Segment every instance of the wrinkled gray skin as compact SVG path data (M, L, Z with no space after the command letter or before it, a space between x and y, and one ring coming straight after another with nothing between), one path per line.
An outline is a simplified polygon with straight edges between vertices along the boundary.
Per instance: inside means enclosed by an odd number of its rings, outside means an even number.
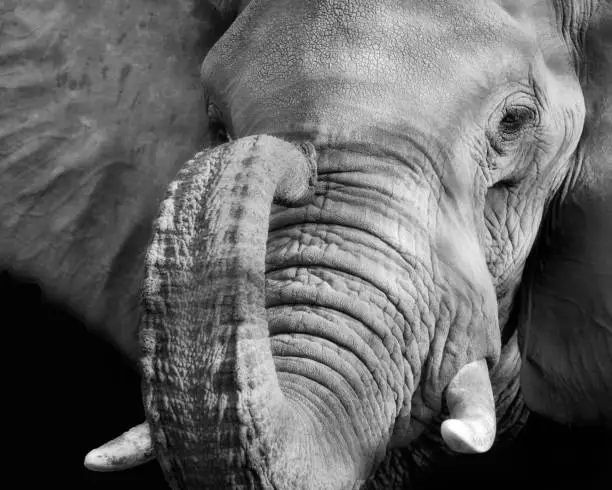
M440 440L440 422L452 410L452 386L462 368L486 359L496 404L498 438L513 435L525 419L522 395L530 408L561 422L612 425L612 247L611 76L610 2L517 1L253 0L249 2L216 2L220 19L237 19L207 54L201 69L206 99L235 141L200 156L185 167L164 202L146 263L142 331L145 406L159 460L169 482L176 488L270 487L285 488L351 488L368 478L389 453L371 486L382 486L401 471L402 461L389 449L409 447L414 458L425 467ZM0 76L17 101L1 108L8 121L0 129L0 257L18 271L32 274L133 356L144 251L162 190L198 146L200 95L191 70L202 44L189 37L200 26L185 2L162 7L145 2L117 3L132 12L166 9L163 25L150 18L137 34L129 23L114 23L121 8L104 5L96 11L71 15L72 2L28 2L48 5L53 14L37 32L35 13L15 9L32 22L12 37L14 51L27 50L29 38L50 62L35 73L27 63ZM103 50L114 68L109 88L102 68L89 83L70 69L87 55L65 48L67 42ZM85 29L58 34L69 26L90 23L108 30L108 44L98 47ZM74 82L44 81L63 65ZM156 86L177 89L176 98L152 98ZM279 140L311 143L315 151L302 153ZM48 89L26 99L27 79ZM111 50L120 44L117 29L130 41L125 50ZM46 50L56 42L60 55L53 60ZM303 170L314 162L318 178Z

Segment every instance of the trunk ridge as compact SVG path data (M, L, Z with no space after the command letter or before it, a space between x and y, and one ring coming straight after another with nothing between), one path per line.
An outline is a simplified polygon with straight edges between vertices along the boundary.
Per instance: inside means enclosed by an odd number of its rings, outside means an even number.
M322 488L324 470L314 456L324 435L316 435L307 408L287 399L281 391L271 351L265 305L265 256L270 208L273 201L286 205L301 205L312 196L316 177L315 148L307 143L300 147L270 136L253 136L238 140L197 155L185 165L171 186L163 203L146 263L146 275L143 290L144 314L140 338L145 352L142 362L144 402L158 460L173 488Z

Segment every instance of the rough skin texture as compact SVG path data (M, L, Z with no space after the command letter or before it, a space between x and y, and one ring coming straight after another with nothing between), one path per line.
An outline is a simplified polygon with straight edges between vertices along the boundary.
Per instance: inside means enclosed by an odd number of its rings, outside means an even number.
M296 142L310 141L316 150L319 179L314 199L293 209L273 205L270 217L258 214L257 233L236 238L237 225L251 209L225 212L218 201L208 210L227 234L198 237L205 244L218 238L214 254L199 250L193 272L193 309L182 311L186 318L208 318L203 327L194 322L193 343L170 329L149 360L159 368L145 379L158 398L147 406L149 418L164 412L154 437L167 479L177 486L209 479L228 486L351 487L362 482L387 454L368 485L383 489L453 460L439 437L439 423L447 415L443 391L458 370L471 360L487 358L497 405L499 448L515 438L528 415L519 386L530 409L564 423L610 426L612 378L611 147L611 1L503 0L480 2L436 1L312 0L78 2L10 1L0 9L0 263L19 274L35 278L47 294L70 308L92 329L111 339L132 361L140 356L135 336L142 310L139 298L147 248L163 192L186 160L214 139L207 131L206 102L212 103L214 128L238 140L261 133ZM259 379L242 389L215 379L216 366L201 359L230 359L242 331L198 345L211 325L242 326L238 317L256 306L259 332L269 330L270 353L261 362L274 363L281 393L252 418L268 423L270 405L286 418L276 442L265 430L251 434L247 418L231 418L233 431L223 432L223 417L201 429L205 404L221 407L254 406ZM252 274L226 264L228 251L238 242L266 264ZM261 181L251 182L244 173L235 180L259 204ZM237 294L250 281L260 286L247 295L216 295L234 281ZM195 433L210 441L220 440L219 451L202 455ZM179 310L184 298L168 282L165 299ZM209 292L198 267L220 272ZM181 387L187 385L198 395L187 405ZM163 432L174 433L175 444L163 445ZM259 251L247 249L250 236L259 244ZM292 455L306 463L296 471ZM167 250L182 247L180 235ZM222 371L229 378L244 369ZM212 375L212 396L205 380ZM287 427L304 434L301 441Z
M163 191L183 163L211 141L198 68L221 25L215 11L204 3L187 1L171 2L128 1L84 3L74 0L58 1L12 0L2 3L0 39L0 265L38 281L53 298L73 309L95 331L104 335L132 360L138 359L137 332L139 313L138 289L142 278L144 254Z

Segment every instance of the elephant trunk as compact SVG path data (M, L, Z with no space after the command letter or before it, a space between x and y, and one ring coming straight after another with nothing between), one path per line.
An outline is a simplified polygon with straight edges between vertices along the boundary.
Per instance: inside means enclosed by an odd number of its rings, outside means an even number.
M168 190L147 257L143 299L143 393L148 422L89 454L85 465L102 471L138 465L152 453L147 437L155 442L155 454L173 488L355 488L382 458L391 441L410 422L412 397L418 383L430 405L439 407L442 390L451 416L442 427L442 437L454 451L486 452L495 437L495 411L485 355L494 355L495 338L478 328L489 316L489 306L468 316L421 301L424 291L436 290L419 259L430 256L430 230L419 221L429 214L419 209L420 200L427 201L427 191L408 179L393 180L407 190L384 193L388 176L407 171L393 162L338 150L322 150L315 163L314 146L305 143L301 148L271 136L250 136L216 148L189 161ZM451 253L452 242L436 234L436 246L471 274L477 274L461 256ZM310 204L318 164L321 168L321 194ZM445 329L452 327L453 342L446 341Z
M212 168L203 171L201 160L196 157L180 173L164 203L148 258L144 289L145 313L141 335L145 351L143 363L145 409L159 462L174 488L322 488L346 467L349 480L366 479L360 472L367 468L349 437L345 442L346 453L338 453L343 435L325 433L321 427L335 427L324 419L325 407L313 407L285 396L280 386L271 350L265 304L265 255L271 204L298 205L312 196L316 170L313 147L305 144L300 152L294 145L269 136L245 138L217 148L205 156Z

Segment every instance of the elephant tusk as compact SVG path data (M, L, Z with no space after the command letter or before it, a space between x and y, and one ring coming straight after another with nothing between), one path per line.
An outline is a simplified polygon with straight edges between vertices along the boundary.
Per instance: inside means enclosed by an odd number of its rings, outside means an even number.
M84 462L84 466L90 470L102 472L118 471L127 469L144 464L154 458L153 447L149 426L147 422L143 422L103 445L89 452L86 456Z
M450 417L442 423L441 430L442 437L446 443L453 451L461 453L482 453L487 451L492 447L496 433L496 420L495 403L487 365L485 360L479 360L466 365L459 370L448 386L446 392L446 400L450 413Z

